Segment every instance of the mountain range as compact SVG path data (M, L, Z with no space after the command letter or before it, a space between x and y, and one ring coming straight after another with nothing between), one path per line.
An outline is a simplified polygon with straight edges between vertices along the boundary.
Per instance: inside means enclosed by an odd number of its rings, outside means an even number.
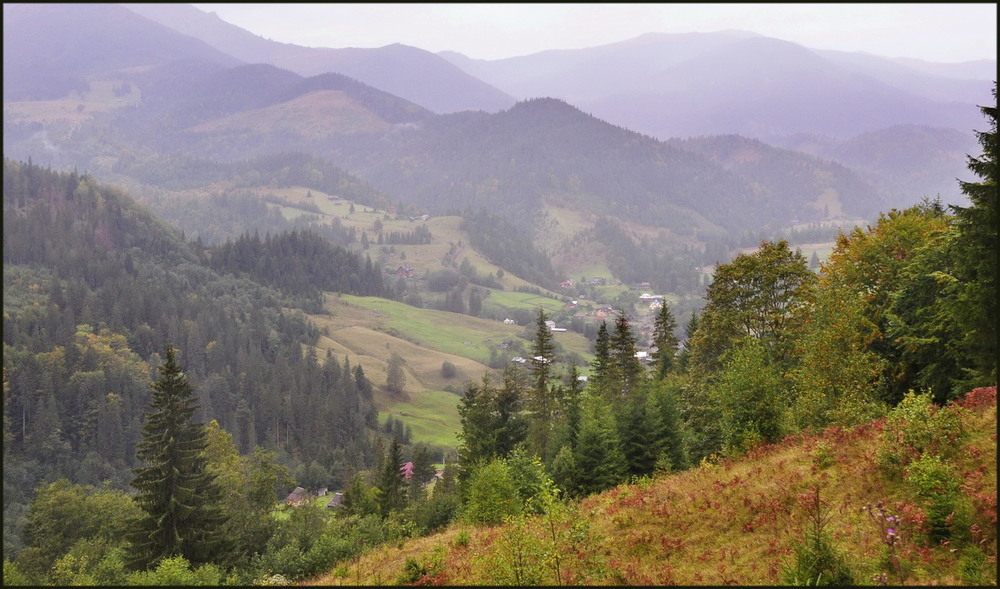
M320 156L384 193L400 207L435 213L488 209L502 213L530 235L537 235L543 210L552 205L684 234L770 234L797 223L869 218L875 213L937 195L947 202L964 202L955 178L968 176L965 158L978 149L973 131L983 123L977 105L988 103L996 60L947 65L814 49L744 31L679 34L652 33L623 42L577 50L559 50L494 61L474 60L453 52L432 53L398 44L372 49L303 47L264 39L188 4L74 5L4 5L4 153L65 169L78 168L111 178L125 168L121 161L173 152L207 160L236 161L271 153L298 151Z

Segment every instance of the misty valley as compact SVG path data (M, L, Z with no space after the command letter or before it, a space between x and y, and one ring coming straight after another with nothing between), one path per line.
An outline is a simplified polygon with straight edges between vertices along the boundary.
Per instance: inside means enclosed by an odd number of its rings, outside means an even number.
M615 44L490 61L396 44L377 49L311 48L268 40L186 4L4 4L3 584L7 585L609 585L996 584L996 271L997 265L996 62L951 66L808 48L753 33L653 34Z

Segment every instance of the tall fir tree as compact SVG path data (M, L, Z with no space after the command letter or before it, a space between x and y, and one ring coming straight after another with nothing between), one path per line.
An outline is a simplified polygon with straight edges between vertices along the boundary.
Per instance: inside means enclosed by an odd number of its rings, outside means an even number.
M226 562L229 556L229 543L221 534L226 519L221 509L222 491L214 477L206 468L207 460L204 454L207 443L206 429L202 424L193 422L192 418L198 407L194 391L176 358L175 349L169 343L165 348L165 362L159 369L160 379L151 384L152 399L150 403L151 413L147 414L136 455L146 465L133 471L137 474L131 485L138 490L136 501L144 513L135 523L130 539L131 548L129 562L130 567L137 570L148 569L167 557L182 556L193 564Z
M548 462L547 454L553 422L553 413L555 409L555 388L548 385L555 353L555 346L552 333L547 323L547 317L543 309L539 307L537 315L535 338L532 349L531 369L534 382L528 407L531 413L531 419L529 427L529 445L533 453Z
M615 330L609 341L612 381L609 385L609 389L615 397L630 397L636 386L643 372L643 368L636 356L637 349L636 344L638 338L632 333L627 313L620 308L615 320Z
M961 189L969 198L971 204L967 207L953 207L958 231L957 250L960 254L957 261L956 276L962 285L959 295L959 304L955 311L957 321L967 335L962 343L970 362L972 375L967 386L995 384L997 380L997 262L998 236L997 187L998 171L996 159L998 146L997 131L997 86L994 80L993 105L980 107L989 124L989 131L976 131L983 151L979 158L968 157L968 168L981 178L979 182L959 182Z
M382 463L377 485L379 492L376 500L379 508L379 512L382 517L387 517L391 512L401 510L405 507L406 499L406 482L400 469L403 464L402 455L402 448L398 438L393 437L385 459Z
M611 410L603 400L592 396L585 407L577 444L573 457L575 472L572 483L578 495L586 495L606 490L622 482L626 473L625 459Z
M657 350L651 354L655 364L655 368L658 378L662 379L674 368L675 360L675 355L677 351L678 340L674 332L677 326L676 322L665 301L660 308L654 320L653 343Z
M610 347L610 335L607 326L607 322L602 320L598 328L595 344L595 357L591 364L592 371L590 377L590 389L602 393L608 379L608 374L611 366Z

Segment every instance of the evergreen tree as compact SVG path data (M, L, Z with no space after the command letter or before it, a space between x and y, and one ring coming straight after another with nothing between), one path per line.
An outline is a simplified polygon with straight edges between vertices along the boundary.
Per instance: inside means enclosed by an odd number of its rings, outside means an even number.
M552 333L547 324L547 317L543 309L539 308L537 313L535 337L532 349L531 367L534 383L528 408L531 412L530 435L530 445L533 452L545 461L552 425L552 419L554 408L554 389L550 387L548 382L555 351Z
M152 399L150 406L152 410L142 427L142 438L137 447L137 457L147 465L134 470L136 477L131 483L138 491L137 502L144 513L135 523L131 537L130 566L135 569L148 569L167 557L182 556L192 563L219 563L228 559L228 542L221 534L225 520L220 507L222 492L215 479L207 470L204 451L208 443L204 425L191 421L197 407L194 391L177 360L173 345L165 346L165 362L159 369L160 379L151 384Z
M403 464L401 445L398 439L394 436L386 456L381 466L377 485L379 492L376 499L381 517L387 517L392 511L401 510L405 505L406 483L400 468Z
M698 328L699 322L699 317L697 311L692 310L691 316L685 330L685 339L682 348L677 356L678 367L681 372L687 372L690 355L691 341Z
M611 364L610 351L610 336L608 330L606 321L601 321L598 330L595 343L595 357L591 364L592 370L590 381L592 389L599 392L602 391L606 383Z
M994 80L993 105L979 107L988 120L990 130L976 132L984 152L977 158L969 157L968 168L982 179L978 182L960 182L961 189L969 198L971 205L967 207L953 207L958 231L956 250L959 254L956 271L960 283L959 302L955 309L956 319L967 335L962 343L970 360L973 375L968 386L995 384L997 380L997 292L996 288L998 235L997 188L998 171L996 159L998 146L997 131L997 88Z
M648 475L653 473L657 460L656 427L655 415L648 410L645 394L638 393L627 399L621 405L617 415L618 435L621 445L621 450L624 457L625 474L632 477Z
M573 462L576 469L575 486L579 495L586 495L607 490L623 481L625 470L625 459L620 448L620 443L612 417L606 404L598 398L591 397L585 409Z
M682 423L678 399L678 385L670 379L654 382L650 394L651 411L654 415L656 431L655 437L658 456L658 467L669 467L671 471L678 471L686 467L686 460L683 442Z
M653 344L657 349L651 355L655 362L656 373L659 379L663 378L673 369L675 361L675 354L677 350L678 340L675 335L676 322L665 301L660 308L654 321L653 338Z
M615 331L609 341L609 351L613 383L608 383L609 389L616 396L629 397L633 391L642 373L642 367L636 355L636 337L631 330L626 312L620 309L615 321Z

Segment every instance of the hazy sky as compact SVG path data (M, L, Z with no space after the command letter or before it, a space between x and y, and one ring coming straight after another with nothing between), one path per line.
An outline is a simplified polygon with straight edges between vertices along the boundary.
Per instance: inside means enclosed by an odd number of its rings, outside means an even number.
M364 4L342 3L312 4L198 4L194 6L218 14L222 19L272 40L314 47L379 47L397 42L434 52L453 50L473 58L492 59L524 55L550 49L568 49L596 46L628 39L650 32L712 32L728 29L742 29L800 44L810 48L866 52L887 57L908 57L941 62L997 58L997 3L919 4L894 3L820 4L677 4L669 3L605 4L468 3L450 4Z

